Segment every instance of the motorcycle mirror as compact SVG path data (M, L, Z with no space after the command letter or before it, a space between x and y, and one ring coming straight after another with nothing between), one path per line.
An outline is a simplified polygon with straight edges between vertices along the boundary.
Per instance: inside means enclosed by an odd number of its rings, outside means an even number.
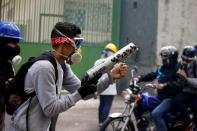
M158 74L157 78L160 80L164 79L163 78L163 73L162 72L158 72L157 76Z
M158 74L158 77L162 77L163 75L163 73L162 72L158 72L157 76Z
M134 72L137 72L138 71L138 67L136 66L134 66L134 69L131 69L131 78L135 77L134 76Z
M135 64L134 68L135 72L138 72L138 68Z

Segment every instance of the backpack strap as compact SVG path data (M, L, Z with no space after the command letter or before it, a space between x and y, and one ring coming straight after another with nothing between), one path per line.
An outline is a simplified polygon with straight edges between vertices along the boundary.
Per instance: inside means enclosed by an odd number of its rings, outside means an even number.
M32 97L31 95L30 100L26 113L26 131L29 131L29 125L28 127L29 119L29 112L30 104L32 100L33 96ZM34 91L34 93L35 93L35 92Z
M41 60L48 60L53 66L55 70L55 85L57 83L58 77L58 73L56 60L52 54L51 55L51 51L46 51L39 56L31 60L35 62ZM56 87L56 94L58 94L57 84Z
M65 62L62 64L61 65L63 72L63 77L64 79L64 74L66 71L66 66Z
M43 60L48 60L53 66L55 70L55 78L56 76L55 81L55 85L57 82L58 78L58 74L57 65L56 61L54 57L51 53L50 51L47 51L45 52L39 56L35 58L32 58L29 60L33 62L31 63L35 63L36 61ZM32 93L28 94L30 98L30 100L26 113L26 130L29 131L28 123L29 121L28 122L29 118L29 111L30 105L32 98L36 95L35 92L35 91ZM65 68L63 68L64 67L66 66L65 63L61 65L62 66L64 72L65 70ZM56 84L56 94L58 94L58 89Z

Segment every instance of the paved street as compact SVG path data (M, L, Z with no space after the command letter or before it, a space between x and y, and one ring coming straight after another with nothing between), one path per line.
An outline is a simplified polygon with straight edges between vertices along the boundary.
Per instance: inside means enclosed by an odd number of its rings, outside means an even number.
M97 131L98 129L98 110L99 100L97 99L90 99L92 100L85 101L81 101L76 104L76 106L69 110L61 114L58 121L57 127L57 131L64 131L62 130L69 131ZM121 112L124 106L124 100L120 97L115 97L112 107L111 113L112 112Z
M80 101L73 107L67 111L63 113L60 114L57 125L56 131L97 131L98 129L98 110L99 100L97 99L90 99L92 100L84 101L82 100ZM118 96L116 96L113 102L111 113L114 112L121 112L124 106L124 101L122 97ZM10 119L7 115L6 120L6 131L8 131L9 119Z

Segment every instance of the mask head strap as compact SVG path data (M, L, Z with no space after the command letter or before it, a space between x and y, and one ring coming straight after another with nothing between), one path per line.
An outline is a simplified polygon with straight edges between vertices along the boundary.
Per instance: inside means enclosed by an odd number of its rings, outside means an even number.
M51 38L52 45L56 45L61 44L66 42L67 43L71 44L75 49L79 49L81 46L83 42L84 38L77 37L73 38L72 39L68 37L59 31L59 30L55 28L53 29L63 37Z

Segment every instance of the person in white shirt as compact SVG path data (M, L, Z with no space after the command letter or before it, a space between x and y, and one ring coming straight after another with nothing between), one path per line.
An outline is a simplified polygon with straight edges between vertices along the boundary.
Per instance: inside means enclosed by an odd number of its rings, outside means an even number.
M103 91L100 96L100 102L98 110L99 114L98 113L99 119L99 126L102 126L103 123L106 119L110 111L111 107L114 97L114 95L117 95L116 84L117 83L113 83L111 84L110 84L108 88ZM95 63L96 66L98 64L106 58L112 55L117 52L117 47L112 43L110 43L106 45L102 53L101 58L102 59L97 60ZM106 75L105 73L104 75Z

